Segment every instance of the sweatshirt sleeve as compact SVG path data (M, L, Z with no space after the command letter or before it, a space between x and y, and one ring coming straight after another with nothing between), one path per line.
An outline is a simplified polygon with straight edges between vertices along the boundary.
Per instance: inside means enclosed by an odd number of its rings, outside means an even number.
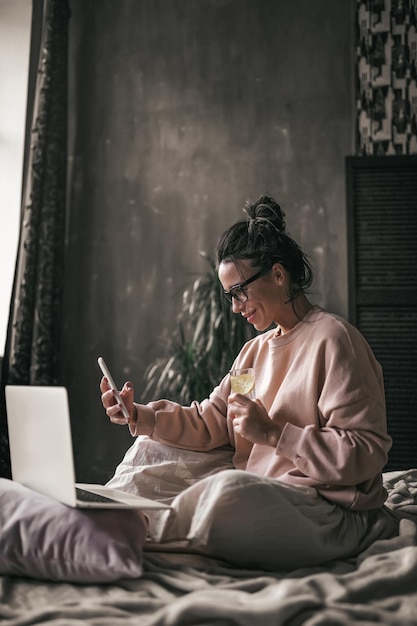
M227 426L227 398L229 394L229 384L228 377L225 377L219 386L215 388L208 398L200 403L196 401L187 407L168 400L160 400L144 405L137 404L137 422L131 430L132 436L147 435L158 442L177 447L198 451L210 450L230 443Z
M337 336L329 338L320 351L320 357L313 368L318 382L318 423L302 427L293 423L285 423L276 451L290 460L301 473L322 484L345 486L367 482L383 470L392 441L386 430L386 415L382 371L366 342L357 330L344 328Z

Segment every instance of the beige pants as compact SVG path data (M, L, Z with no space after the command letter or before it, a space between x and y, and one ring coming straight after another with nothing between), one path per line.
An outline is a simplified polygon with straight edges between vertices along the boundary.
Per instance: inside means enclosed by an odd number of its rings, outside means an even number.
M376 540L389 538L398 534L398 521L393 512L386 508L370 512L353 512L331 503L318 495L315 490L288 486L276 480L262 477L248 472L232 469L232 450L221 449L206 453L183 450L157 443L146 437L138 437L128 451L108 484L126 491L172 503L173 509L171 514L159 511L147 512L150 521L149 536L154 541L187 540L192 547L240 566L263 569L286 570L323 564L332 560L352 557L366 549Z
M377 511L357 512L347 510L324 499L313 490L288 486L276 480L261 477L248 472L236 470L226 470L202 480L189 487L173 500L174 513L165 527L163 539L187 538L191 545L213 556L222 558L239 566L272 570L284 570L321 565L330 561L355 556L377 540L391 537L398 534L398 521L394 514L385 507Z

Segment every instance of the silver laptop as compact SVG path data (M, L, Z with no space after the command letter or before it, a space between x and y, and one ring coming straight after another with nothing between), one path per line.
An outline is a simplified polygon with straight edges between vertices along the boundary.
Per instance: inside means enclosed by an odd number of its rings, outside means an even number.
M76 483L74 465L68 396L66 388L62 387L30 386L8 386L6 388L6 402L12 475L13 480L41 493L73 507L88 508L132 508L144 510L149 509L170 509L169 505L131 494L109 487L96 484Z

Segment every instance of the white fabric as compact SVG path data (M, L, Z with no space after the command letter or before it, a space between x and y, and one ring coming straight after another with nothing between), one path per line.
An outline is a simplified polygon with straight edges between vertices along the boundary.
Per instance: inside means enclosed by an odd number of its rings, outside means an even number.
M158 443L145 436L140 436L135 439L133 444L127 451L123 459L116 469L114 475L107 484L115 488L168 503L186 488L202 478L225 469L233 468L232 457L234 451L230 448L221 448L207 452L198 452L190 450L185 450Z
M135 439L133 444L127 451L123 459L116 469L115 474L106 485L159 501L167 503L171 503L176 496L195 483L203 478L217 473L223 470L233 468L232 458L234 451L230 448L221 448L207 452L198 452L176 448L153 441L146 436L140 436ZM150 522L148 534L153 541L161 541L167 519L171 516L169 511L147 511L147 516Z

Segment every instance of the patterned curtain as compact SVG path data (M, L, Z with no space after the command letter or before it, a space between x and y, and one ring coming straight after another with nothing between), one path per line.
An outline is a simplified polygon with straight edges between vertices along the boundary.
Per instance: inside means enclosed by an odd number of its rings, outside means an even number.
M357 156L411 155L417 154L417 0L357 0L356 71L357 75Z
M69 11L68 0L34 0L33 7L31 52L27 116L27 125L23 179L20 235L1 380L0 417L0 476L10 476L10 464L4 394L5 384L28 384L39 385L58 384L60 376L60 343L62 286L64 265L66 180L67 88L67 56Z

